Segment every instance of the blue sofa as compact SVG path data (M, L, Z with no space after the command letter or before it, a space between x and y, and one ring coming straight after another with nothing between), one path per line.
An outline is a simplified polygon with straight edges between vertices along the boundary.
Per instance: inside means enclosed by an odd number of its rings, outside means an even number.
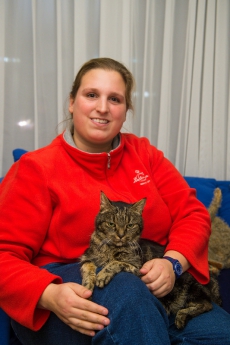
M191 188L195 188L197 192L197 197L207 208L209 205L213 197L213 192L215 188L219 187L222 192L222 204L217 215L223 219L230 227L230 181L220 181L210 178L185 177L185 179ZM222 307L230 314L230 269L223 269L220 274L218 278L220 287L220 292L222 300Z
M214 189L218 187L222 190L223 200L222 205L219 211L218 215L223 219L230 225L230 181L218 181L214 179L208 178L189 177L185 177L185 179L191 187L197 189L197 196L200 201L207 207L208 207L212 199ZM220 292L223 302L222 306L226 311L230 313L230 269L223 269L218 277L220 286ZM8 316L0 308L0 345L19 344L15 339L11 331L10 326L10 321ZM26 151L22 149L15 149L13 152L14 161L17 161Z

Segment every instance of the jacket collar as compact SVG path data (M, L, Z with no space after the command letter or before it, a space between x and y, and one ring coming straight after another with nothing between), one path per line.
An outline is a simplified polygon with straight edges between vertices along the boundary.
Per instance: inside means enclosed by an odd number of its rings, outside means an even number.
M83 169L87 169L89 173L98 178L103 179L107 177L112 176L117 168L121 160L123 153L124 142L124 138L121 133L116 137L113 143L113 147L117 146L108 153L104 152L100 153L89 153L81 150L77 148L74 142L71 134L69 130L65 130L59 137L62 145L66 152L70 155L72 159L76 161L79 166L82 166Z

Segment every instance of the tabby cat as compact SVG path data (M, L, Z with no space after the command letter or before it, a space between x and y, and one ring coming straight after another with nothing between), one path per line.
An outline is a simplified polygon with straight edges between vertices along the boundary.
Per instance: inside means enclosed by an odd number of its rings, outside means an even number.
M221 269L226 268L230 268L230 228L228 224L224 222L221 218L217 216L218 209L220 208L222 200L222 191L217 187L214 191L214 195L211 203L208 209L210 215L211 221L211 228L212 232L209 241L209 259L210 269L213 273L218 274Z
M165 247L151 241L140 239L143 226L142 213L146 200L145 198L133 204L129 204L122 202L113 202L109 200L103 192L101 192L101 201L100 210L96 218L96 228L91 237L90 245L81 258L81 263L82 285L93 291L95 285L102 288L110 282L114 275L122 271L131 272L140 277L139 270L145 262L154 258L159 258L163 256ZM175 314L175 324L179 329L184 327L189 319L202 313L212 309L212 301L220 304L218 285L215 279L211 278L210 284L202 285L195 280L188 272L184 272L181 277L176 280L173 290L166 296L160 299L168 315ZM97 275L96 272L98 266L102 268Z

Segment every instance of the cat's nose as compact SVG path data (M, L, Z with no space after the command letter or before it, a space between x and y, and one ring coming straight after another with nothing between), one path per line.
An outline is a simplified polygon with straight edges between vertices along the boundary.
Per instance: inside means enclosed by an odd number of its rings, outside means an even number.
M120 239L121 239L125 236L124 232L118 232L118 234L117 234Z

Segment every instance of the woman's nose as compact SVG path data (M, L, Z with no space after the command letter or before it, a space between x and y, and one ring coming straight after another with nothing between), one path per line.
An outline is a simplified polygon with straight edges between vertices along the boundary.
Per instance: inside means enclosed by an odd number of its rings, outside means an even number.
M98 112L103 113L107 113L108 111L108 106L107 99L105 99L99 98L97 102L96 109Z

